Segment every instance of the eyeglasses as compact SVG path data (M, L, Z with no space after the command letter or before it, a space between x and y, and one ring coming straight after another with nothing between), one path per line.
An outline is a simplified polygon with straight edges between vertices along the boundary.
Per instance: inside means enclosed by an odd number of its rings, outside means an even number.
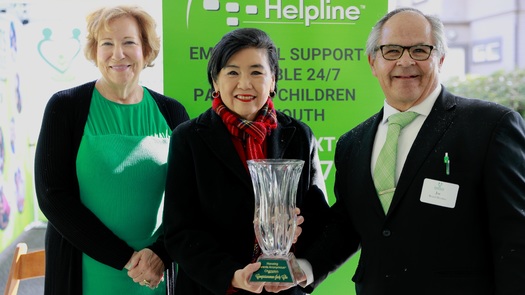
M391 61L397 60L401 58L405 50L407 50L411 58L418 61L422 61L427 60L430 56L435 46L429 45L399 46L401 45L382 45L378 47L381 52L384 59Z

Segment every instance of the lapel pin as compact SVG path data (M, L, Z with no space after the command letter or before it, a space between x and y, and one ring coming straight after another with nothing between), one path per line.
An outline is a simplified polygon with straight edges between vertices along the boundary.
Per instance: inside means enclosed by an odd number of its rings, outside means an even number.
M446 175L450 175L450 159L447 151L444 156L444 160L445 168Z

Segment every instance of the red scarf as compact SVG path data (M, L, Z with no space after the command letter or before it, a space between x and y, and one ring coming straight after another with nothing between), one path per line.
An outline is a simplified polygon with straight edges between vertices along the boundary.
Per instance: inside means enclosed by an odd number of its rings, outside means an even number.
M212 108L221 118L225 124L228 130L233 136L238 138L245 142L245 152L247 159L266 159L262 146L265 139L277 125L276 111L275 111L272 100L268 98L267 102L258 113L254 121L249 121L241 118L226 107L219 96L213 99Z
M220 97L215 97L212 103L212 108L222 119L231 135L246 143L244 149L245 155L247 159L262 159L266 158L262 146L267 135L269 135L273 129L277 128L277 121L276 112L274 108L272 100L268 98L267 102L258 113L254 121L249 121L241 118L237 115L227 108ZM256 238L255 238L252 258L252 262L255 262L262 252L260 249ZM238 291L231 286L226 294L232 294ZM247 168L246 163L244 163L246 169Z

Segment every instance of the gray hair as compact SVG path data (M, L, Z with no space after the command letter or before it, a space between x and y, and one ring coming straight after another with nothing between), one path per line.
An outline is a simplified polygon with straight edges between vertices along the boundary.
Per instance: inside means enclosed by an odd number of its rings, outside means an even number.
M431 27L432 36L436 47L435 51L439 52L441 57L445 55L448 48L446 39L445 34L444 26L442 22L437 16L427 15L418 10L414 8L404 7L406 8L399 8L392 11L387 14L378 21L372 29L367 40L366 47L366 54L374 58L374 53L378 50L379 42L384 24L392 17L397 14L403 12L414 12L419 14L426 18L429 23Z

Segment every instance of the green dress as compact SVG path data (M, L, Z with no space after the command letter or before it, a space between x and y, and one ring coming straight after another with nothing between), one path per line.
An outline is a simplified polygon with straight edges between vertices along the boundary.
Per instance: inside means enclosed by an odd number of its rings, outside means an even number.
M133 248L138 251L154 243L162 232L161 221L166 176L168 147L171 130L150 93L145 88L142 102L135 104L118 104L106 99L95 89L90 107L89 114L77 158L77 171L82 202L110 229ZM117 270L93 259L83 253L83 295L122 294L130 295L141 294L166 294L166 285L165 280L154 290L134 282L127 274L127 269Z

